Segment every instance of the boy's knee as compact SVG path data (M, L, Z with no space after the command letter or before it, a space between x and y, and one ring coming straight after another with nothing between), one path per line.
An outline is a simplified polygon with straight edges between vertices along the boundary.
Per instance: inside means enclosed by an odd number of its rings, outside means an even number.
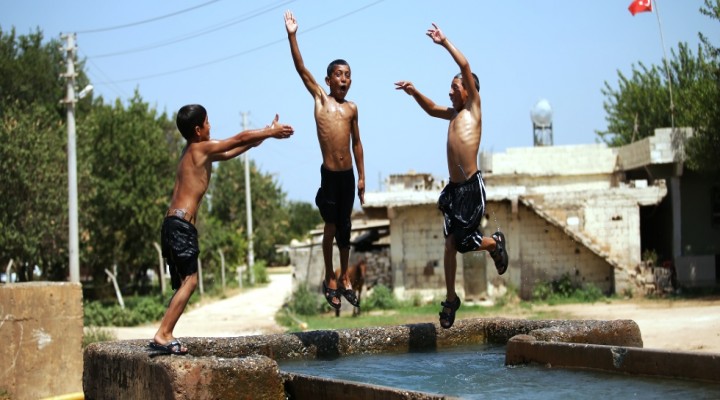
M193 291L197 288L198 284L198 273L196 272L187 276L184 281L183 284L187 286L188 288L189 289Z

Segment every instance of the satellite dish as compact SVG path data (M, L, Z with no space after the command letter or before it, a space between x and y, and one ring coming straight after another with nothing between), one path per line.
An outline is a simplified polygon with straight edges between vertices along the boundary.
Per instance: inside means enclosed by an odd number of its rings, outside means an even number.
M548 127L552 126L552 109L549 102L545 99L541 99L533 106L530 113L532 121L536 126L541 127Z

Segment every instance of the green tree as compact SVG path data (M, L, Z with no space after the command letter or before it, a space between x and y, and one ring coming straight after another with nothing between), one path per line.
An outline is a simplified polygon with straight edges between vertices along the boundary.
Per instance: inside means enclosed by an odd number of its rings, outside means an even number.
M310 230L322 223L322 218L317 208L311 203L295 201L291 201L288 203L289 225L289 235L291 239L296 239L301 240L307 237Z
M66 156L67 130L64 124L65 108L59 101L65 97L65 82L61 75L64 70L64 58L57 39L43 44L43 35L39 31L26 35L17 36L14 28L8 32L0 30L0 139L3 144L0 148L0 167L3 171L0 177L0 261L4 265L12 258L21 278L30 278L29 269L38 264L48 279L65 279L67 272L67 160ZM85 113L90 105L89 99L78 103L79 114ZM77 77L78 84L88 83L85 74L80 70Z
M608 128L604 131L595 131L601 140L612 146L620 146L653 135L655 128L672 126L672 115L676 126L688 126L694 128L696 133L687 143L688 164L690 168L702 171L720 171L720 167L714 159L720 152L720 89L720 81L718 49L711 44L708 38L700 34L703 45L699 46L695 55L685 43L679 43L677 52L673 49L666 70L665 65L648 67L641 63L632 66L632 75L628 77L618 70L618 89L614 89L607 81L602 92L606 97L604 104L607 115ZM720 0L705 0L705 8L701 8L700 12L712 18L720 21ZM670 92L672 88L674 111L671 115Z
M106 281L104 270L116 265L122 282L126 283L131 280L135 273L156 265L157 256L151 242L158 241L161 222L168 205L174 181L176 160L173 155L177 147L172 135L177 135L165 114L159 115L136 92L126 108L118 99L113 106L102 104L102 98L95 102L92 113L84 122L84 129L78 132L78 142L83 142L78 151L78 159L82 160L83 176L86 180L79 182L81 197L81 263L89 267L98 288Z
M688 143L686 149L688 156L688 166L693 169L711 172L720 177L720 165L717 161L717 156L720 152L720 49L712 44L708 37L699 32L700 39L710 62L707 66L710 79L708 86L705 90L706 97L702 99L708 109L708 116L707 125L699 126L695 135ZM720 0L705 0L704 7L699 10L702 14L720 22Z
M16 105L5 108L0 127L0 167L3 172L0 176L0 259L4 266L12 258L16 267L39 265L50 278L65 279L62 266L67 265L67 239L68 235L67 212L67 164L65 152L65 136L62 123L54 109L49 109L41 104L22 107ZM23 278L29 278L23 273Z
M253 227L253 236L254 252L256 257L264 259L271 265L278 257L275 250L275 245L289 243L289 221L288 210L285 204L285 194L271 175L261 173L252 160L250 166L250 178ZM225 223L235 232L246 232L245 178L243 161L241 157L224 162L218 163L211 187L211 204L210 215Z

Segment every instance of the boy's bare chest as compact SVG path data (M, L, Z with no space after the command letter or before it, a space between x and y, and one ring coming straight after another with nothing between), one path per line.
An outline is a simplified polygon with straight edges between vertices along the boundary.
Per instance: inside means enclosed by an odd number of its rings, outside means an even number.
M322 107L316 110L316 119L321 120L326 122L349 123L352 119L352 110L348 107L329 107L325 106L327 107Z

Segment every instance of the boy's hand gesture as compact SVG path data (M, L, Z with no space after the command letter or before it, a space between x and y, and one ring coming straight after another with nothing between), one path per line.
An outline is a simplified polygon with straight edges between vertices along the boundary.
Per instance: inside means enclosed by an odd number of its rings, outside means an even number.
M409 95L414 95L416 91L414 86L412 82L406 81L400 81L395 83L396 87L394 88L397 90L402 90Z
M440 29L435 23L432 23L433 27L434 28L428 29L428 30L426 34L428 36L432 39L434 43L438 44L442 44L443 41L446 40L446 36L444 34Z
M294 16L290 10L285 11L285 23L288 34L293 34L297 32L298 26Z
M275 118L269 126L269 130L270 129L274 130L272 137L279 139L289 138L294 132L294 129L290 125L280 124L279 121L279 116L280 115L276 114Z

